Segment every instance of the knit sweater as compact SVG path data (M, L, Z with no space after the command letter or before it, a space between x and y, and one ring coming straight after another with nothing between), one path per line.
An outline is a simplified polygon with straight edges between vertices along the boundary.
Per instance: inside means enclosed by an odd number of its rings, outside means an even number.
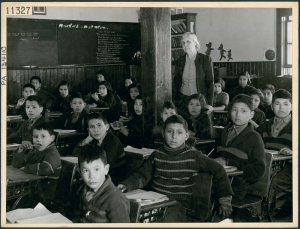
M253 89L255 88L249 85L246 85L243 89L239 84L238 86L234 88L232 94L232 98L237 95L242 94L250 95L249 94L249 92Z
M219 107L224 105L226 109L227 105L228 107L229 101L229 96L226 92L222 92L218 94L214 93L213 106L214 107Z
M210 118L208 114L203 110L202 110L200 114L195 118L191 117L186 118L188 125L188 129L194 132L195 132L195 137L202 139L211 139L212 137L212 123Z
M186 207L190 207L193 200L191 198L193 187L195 184L195 180L198 173L208 173L213 175L213 188L217 197L219 198L231 195L233 194L227 175L223 167L213 160L205 156L200 152L195 149L184 144L180 147L176 149L169 148L165 143L162 147L154 151L151 155L143 164L139 170L120 183L126 186L127 191L134 190L138 188L142 188L149 183L154 191L167 195L169 198L174 199Z
M107 162L112 168L116 162L120 157L123 154L124 150L123 146L118 137L113 134L111 130L108 130L108 131L101 144L101 146L104 150L106 152ZM78 156L83 147L82 145L81 147L79 142L75 148L74 147L73 154L74 156ZM97 140L93 140L90 144L97 145L98 141Z
M24 167L24 172L41 176L48 176L54 179L58 179L60 174L61 168L61 161L60 156L56 148L54 143L51 143L47 148L42 151L39 151L34 148L31 150L23 150L22 152L18 153L19 148L14 151L12 165L17 168Z
M292 121L289 122L279 133L278 137L272 137L271 132L271 128L274 122L274 116L273 118L266 122L261 125L257 130L257 131L262 137L265 144L265 148L267 149L280 150L285 147L291 149L292 151Z
M76 122L72 123L73 113L75 112L68 113L66 116L62 117L62 120L65 120L63 125L63 129L75 130L80 133L86 133L88 125L86 117L86 110L83 110L80 114Z
M248 183L253 183L257 181L264 175L265 171L266 163L266 159L264 151L264 144L262 139L260 135L254 130L252 124L248 123L247 127L244 129L236 136L226 144L228 136L228 129L232 126L230 125L226 126L222 132L221 139L217 143L217 152L218 156L227 158L229 166L236 166L238 170L240 170L244 172L242 176Z
M255 113L253 118L252 119L255 123L259 125L259 126L266 121L266 118L264 112L259 109L260 108L258 108L254 110Z
M32 128L28 129L27 124L28 124L28 120L24 121L21 126L18 130L7 137L7 143L20 143L23 141L28 141L32 142L33 140L33 129L39 124L43 122L45 122L45 118L42 116L30 127Z
M73 222L90 223L129 223L130 203L128 199L122 194L120 190L115 187L111 180L109 174L106 179L102 185L97 191L92 199L88 202L86 198L86 194L89 189L87 185L83 184L79 189L73 201L71 202L75 209L75 213L72 218Z

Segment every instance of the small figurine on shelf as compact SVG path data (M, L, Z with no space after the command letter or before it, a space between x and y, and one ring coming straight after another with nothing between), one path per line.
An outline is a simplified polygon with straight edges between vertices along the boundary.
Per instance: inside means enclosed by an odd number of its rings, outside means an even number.
M228 58L228 60L229 62L231 58L232 60L234 59L230 57L233 55L231 54L231 50L232 49L228 50L228 56L227 54Z
M219 59L221 62L222 58L226 59L225 55L224 57L224 52L225 52L227 51L223 49L223 44L220 44L220 47L217 49L220 50L220 59Z
M139 49L134 55L132 58L132 64L137 64L137 65L141 64L141 52Z
M212 48L210 47L212 47L212 43L210 42L207 44L206 45L207 49L205 53L206 53L206 55L210 56L211 52L211 50L215 50Z

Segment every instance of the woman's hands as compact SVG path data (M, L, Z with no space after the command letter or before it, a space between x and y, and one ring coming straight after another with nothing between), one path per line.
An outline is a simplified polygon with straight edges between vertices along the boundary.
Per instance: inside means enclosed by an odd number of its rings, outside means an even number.
M130 135L129 134L129 131L123 126L120 127L120 132L124 134L126 136Z
M120 191L121 190L122 193L126 191L126 189L127 189L125 185L121 184L118 184L117 187Z
M213 111L213 107L210 105L206 105L206 107L204 108L209 109L205 112L208 114L209 114Z
M94 92L96 93L91 94L91 96L94 100L98 101L99 100L98 93Z

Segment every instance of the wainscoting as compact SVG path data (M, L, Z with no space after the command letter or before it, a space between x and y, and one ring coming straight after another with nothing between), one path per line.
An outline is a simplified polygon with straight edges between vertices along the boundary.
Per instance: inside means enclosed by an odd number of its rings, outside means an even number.
M37 68L33 69L23 68L16 68L7 70L7 104L16 104L17 100L22 97L22 93L23 85L30 82L29 81L32 76L37 76L41 77L42 83L42 87L46 90L55 95L57 94L57 86L61 80L66 80L70 83L71 91L78 91L85 94L89 92L90 88L92 88L96 78L96 72L101 69L106 71L107 75L108 75L107 79L112 85L114 90L120 91L124 84L125 77L130 75L130 66L126 65L113 65L109 66L67 67L59 66L56 68Z

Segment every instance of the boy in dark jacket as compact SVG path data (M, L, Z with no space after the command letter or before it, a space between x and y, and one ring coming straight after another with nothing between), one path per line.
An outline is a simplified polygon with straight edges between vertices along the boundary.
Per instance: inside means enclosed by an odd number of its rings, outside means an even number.
M80 187L73 201L70 201L74 207L74 213L70 216L74 222L89 223L129 223L130 204L128 199L118 190L112 182L110 177L108 174L109 168L109 164L107 164L106 155L105 151L100 146L88 144L82 148L78 158L80 172L85 184Z
M49 179L40 182L36 191L39 194L44 198L43 200L45 204L49 204L52 199L53 199L56 188L57 181L60 175L61 169L61 163L60 156L55 146L54 141L55 137L52 125L49 123L43 122L33 127L33 145L31 149L26 148L23 143L19 148L14 151L12 165L17 168L19 168L26 173L33 174L41 176L48 176Z
M249 122L253 118L254 112L251 97L243 94L235 96L229 106L229 111L233 124L226 126L222 132L221 138L221 142L217 143L217 154L220 158L217 159L230 166L236 166L238 170L242 170L244 172L242 176L235 177L232 184L234 194L233 198L240 200L244 198L250 185L251 184L256 182L264 175L265 171L266 162L264 150L264 144L261 136L257 133Z
M185 142L189 137L187 122L180 115L172 115L164 122L164 133L165 141L163 146L153 152L147 160L143 164L141 168L118 185L118 188L123 191L129 191L145 187L149 182L152 189L157 192L164 194L170 198L176 200L178 204L168 208L164 218L164 222L185 222L185 214L186 208L193 208L193 202L197 199L201 199L202 193L193 193L194 188L196 180L197 173L208 173L213 175L213 182L212 187L220 203L220 210L225 218L231 214L231 196L233 193L225 170L222 166L195 149L185 144Z
M97 113L92 113L88 115L87 114L88 130L89 134L87 138L77 144L73 151L73 156L78 156L82 150L85 145L89 144L101 146L106 153L107 161L111 168L110 174L114 183L116 178L117 179L123 176L122 171L112 170L124 154L124 150L123 146L118 137L114 135L112 131L109 129L109 125L105 116L101 114Z
M272 106L275 116L268 121L261 125L257 130L261 135L265 144L265 149L278 150L280 155L292 155L292 117L291 113L292 109L292 98L291 94L287 91L282 89L275 92L273 96ZM292 164L290 160L285 163L284 169L276 174L276 176L274 177L270 186L269 203L273 202L275 208L276 200L276 195L282 192L292 192ZM290 212L290 209L286 209Z
M45 118L42 116L43 108L42 102L40 98L36 96L33 95L28 97L25 103L26 115L27 113L28 120L27 120L23 122L21 127L15 132L11 134L7 137L7 143L21 143L22 141L23 146L27 149L32 149L32 143L33 129L40 123L45 122Z

